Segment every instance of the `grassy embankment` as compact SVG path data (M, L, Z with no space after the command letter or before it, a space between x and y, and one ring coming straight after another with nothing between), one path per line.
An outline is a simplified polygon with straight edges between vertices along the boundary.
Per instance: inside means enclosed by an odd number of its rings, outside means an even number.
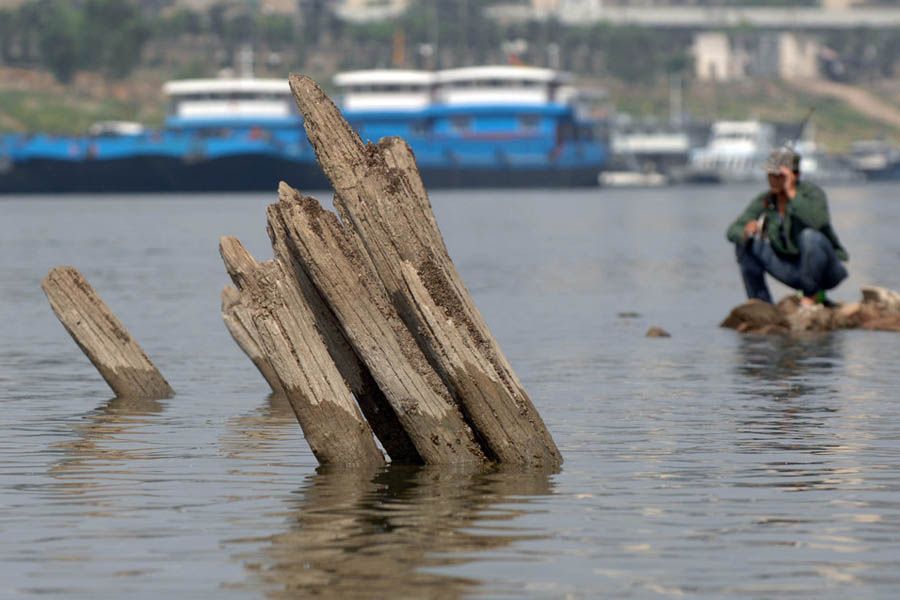
M163 115L162 97L159 91L159 80L155 77L139 78L115 84L92 76L79 76L72 84L65 86L58 84L48 74L18 69L1 69L0 74L0 132L43 132L57 134L83 134L92 123L104 120L130 120L153 124L161 124Z
M697 120L722 119L758 119L782 122L801 121L812 107L816 107L812 120L817 141L823 149L833 152L845 152L854 140L885 137L900 144L900 128L885 124L858 111L842 101L798 91L783 83L775 81L750 81L724 84L710 84L693 82L685 86L683 102L685 111ZM608 86L612 100L620 110L637 115L653 115L664 116L668 115L669 89L665 85L646 87L613 83ZM898 103L889 86L868 90L884 100Z

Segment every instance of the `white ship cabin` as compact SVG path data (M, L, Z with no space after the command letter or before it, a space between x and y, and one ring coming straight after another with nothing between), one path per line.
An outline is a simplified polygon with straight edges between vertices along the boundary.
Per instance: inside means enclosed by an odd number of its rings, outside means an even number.
M571 104L576 100L577 92L570 74L543 68L501 65L460 68L433 72L410 70L367 70L338 73L333 80L341 95L341 106L348 111L387 110L405 111L423 109L433 104L454 105L507 105L511 104L540 105L551 103Z
M203 121L207 120L254 119L284 119L296 114L295 104L287 80L281 79L231 78L227 79L203 79L172 81L165 84L163 90L168 100L168 115L170 119Z
M433 72L409 70L391 70L386 69L347 72L336 74L333 81L341 96L341 105L346 110L355 111L378 110L395 110L402 111L424 109L432 103L436 78Z
M137 122L125 121L101 121L93 124L88 128L88 135L92 137L128 137L139 136L145 133L145 128L143 124Z
M775 143L775 128L771 124L753 120L751 121L718 121L713 124L710 137L706 146L695 150L691 153L690 162L694 168L707 170L716 174L723 181L746 181L755 180L761 177L762 165Z
M438 88L437 101L446 105L489 104L519 104L540 105L550 103L568 104L575 98L576 94L572 75L550 69L522 66L502 66L481 66L445 70L437 73L437 84Z
M732 155L751 155L761 153L768 153L775 140L775 130L771 124L755 121L720 121L713 124L708 148L710 152Z

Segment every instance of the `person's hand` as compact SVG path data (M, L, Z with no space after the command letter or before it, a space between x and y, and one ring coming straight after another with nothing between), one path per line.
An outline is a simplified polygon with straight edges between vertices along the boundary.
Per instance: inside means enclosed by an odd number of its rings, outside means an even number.
M744 238L745 240L750 238L757 234L759 230L759 223L755 220L751 220L745 224L744 229Z
M784 192L789 199L793 199L796 195L797 191L796 187L797 185L797 175L787 167L782 166L780 169L780 173L782 177L783 187Z

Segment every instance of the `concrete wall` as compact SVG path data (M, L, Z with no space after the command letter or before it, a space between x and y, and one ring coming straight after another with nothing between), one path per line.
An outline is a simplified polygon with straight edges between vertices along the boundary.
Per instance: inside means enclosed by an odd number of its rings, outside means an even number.
M692 50L694 58L694 74L700 81L728 81L741 79L748 76L777 77L784 79L808 78L818 78L820 74L819 63L820 43L812 36L793 33L763 33L752 36L731 37L723 32L705 32L695 34Z
M695 63L695 76L702 81L727 81L741 78L745 76L745 66L739 53L734 51L731 42L727 34L718 32L704 32L695 35L692 51Z
M807 79L818 78L820 74L819 63L819 54L822 46L817 40L810 36L785 32L779 35L778 76L783 79L791 79L800 78Z

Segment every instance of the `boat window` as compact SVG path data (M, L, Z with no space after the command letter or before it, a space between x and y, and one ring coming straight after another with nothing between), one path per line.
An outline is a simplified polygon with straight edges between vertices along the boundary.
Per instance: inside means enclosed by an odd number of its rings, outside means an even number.
M462 116L459 115L451 117L451 124L454 130L460 132L468 131L471 127L472 122L472 118L467 116Z
M410 127L412 135L426 135L430 133L431 127L431 123L427 120L416 120L411 123Z
M562 121L559 125L558 129L557 136L560 141L569 141L574 139L576 131L575 127L573 123L569 121Z
M521 129L532 130L537 129L540 123L540 119L539 115L529 114L524 115L520 115L518 121L519 119L519 125Z

